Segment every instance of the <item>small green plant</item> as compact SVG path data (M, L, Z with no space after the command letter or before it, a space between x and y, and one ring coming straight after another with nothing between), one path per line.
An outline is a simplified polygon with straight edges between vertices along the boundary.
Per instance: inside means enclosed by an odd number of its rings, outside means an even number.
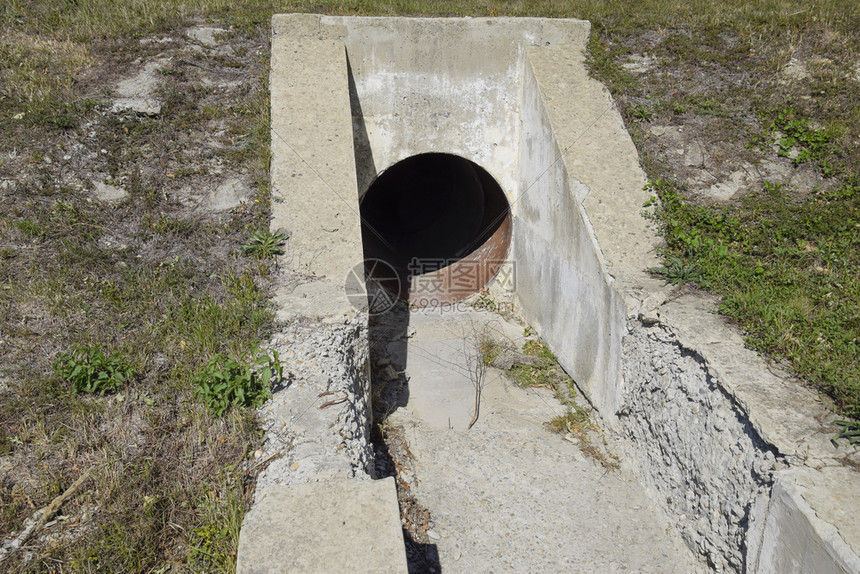
M768 129L774 138L772 142L777 145L777 155L784 157L790 157L795 166L809 161L824 162L822 169L826 171L832 170L824 157L835 150L830 142L832 134L825 128L815 128L810 120L799 117L792 106L783 109L770 111L771 118Z
M838 448L839 445L837 441L839 439L846 439L849 443L849 445L855 445L860 444L860 421L854 420L855 421L840 420L838 421L834 421L834 424L840 426L841 430L836 436L831 439L833 445Z
M523 387L543 387L552 389L558 394L562 388L562 384L569 379L557 362L555 355L551 352L546 344L537 340L529 340L524 343L522 350L524 354L536 358L535 360L514 363L507 371L508 375L519 385Z
M64 379L72 383L72 389L76 394L81 392L102 395L109 392L115 392L124 384L133 378L134 374L133 368L118 352L108 356L101 349L82 347L77 347L66 353L60 354L53 365L55 372Z
M642 103L640 102L633 107L632 113L633 117L641 120L650 121L653 116L653 112L647 107Z
M246 254L261 259L270 258L283 253L282 245L288 239L288 235L280 230L273 233L269 230L257 230L252 234L247 243L243 244L242 248Z
M583 408L574 404L573 406L569 406L567 412L563 415L556 416L546 424L547 428L553 432L560 434L565 433L571 433L578 436L595 427L588 412Z
M283 372L277 351L273 351L271 355L266 351L258 349L249 362L245 362L219 354L204 365L194 378L195 392L203 401L214 415L221 416L231 407L248 407L259 408L271 395L270 386L282 378Z
M523 352L528 355L540 357L541 359L545 359L553 363L557 362L557 358L550 350L546 343L536 340L528 340L523 345Z
M681 286L688 282L702 283L704 280L700 269L693 263L685 263L680 257L674 256L668 256L663 266L653 267L649 269L651 272L664 278L666 282L674 285Z
M490 366L498 358L502 351L502 347L491 336L484 334L480 334L476 343L479 360L485 365Z
M499 310L499 306L492 295L487 290L483 290L473 302L472 307L479 310L484 310L492 312L495 312Z

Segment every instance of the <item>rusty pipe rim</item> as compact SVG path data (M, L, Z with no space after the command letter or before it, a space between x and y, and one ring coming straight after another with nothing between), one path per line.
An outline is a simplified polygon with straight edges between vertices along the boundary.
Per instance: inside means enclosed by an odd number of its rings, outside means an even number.
M430 153L408 157L378 175L362 198L362 232L366 260L383 260L396 270L397 278L375 276L375 269L367 267L367 275L411 305L423 307L456 303L482 290L502 269L509 250L512 233L510 207L501 186L485 169L470 160L452 154Z

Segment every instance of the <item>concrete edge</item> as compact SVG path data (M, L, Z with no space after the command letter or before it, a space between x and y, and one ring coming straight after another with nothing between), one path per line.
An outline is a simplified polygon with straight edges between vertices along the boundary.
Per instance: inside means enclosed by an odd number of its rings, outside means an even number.
M791 545L791 533L802 532L816 548L822 549L812 567L818 571L860 571L860 527L837 520L826 501L838 501L836 506L853 515L860 515L860 472L843 473L840 493L831 492L822 472L829 465L838 465L847 452L833 447L829 440L835 431L826 424L836 418L816 394L768 364L763 358L744 346L739 332L716 314L713 298L683 296L668 300L666 290L643 271L655 263L657 238L640 214L648 194L641 190L646 180L638 162L638 155L607 92L599 83L588 78L577 77L571 68L565 83L547 73L541 77L541 94L560 149L571 151L564 156L573 196L581 198L587 233L607 275L606 286L623 297L627 305L627 320L665 323L673 331L682 346L702 356L720 387L739 404L762 439L787 457L785 461L794 466L788 473L803 473L805 484L801 487L784 472L776 473L770 497L790 506L792 511L776 512L780 505L757 504L756 524L765 525L760 545L754 548L755 555L773 555L782 548L784 564L792 568L771 570L767 560L756 560L749 572L802 571L791 565L806 564L802 551ZM573 83L570 77L603 92L593 100L605 102L606 111L594 118L594 123L614 124L608 131L601 131L601 146L589 146L576 115L595 116L595 110L580 109L580 99L565 102L560 89ZM617 410L608 400L592 401L605 421L613 428ZM605 396L620 391L624 383L609 372L604 373ZM606 172L621 164L631 172L629 180L620 182ZM622 318L608 315L601 319L616 323L615 338L623 337ZM588 186L588 192L575 191L581 184ZM595 392L583 389L593 400ZM581 159L583 155L592 157L590 162ZM530 55L544 51L535 48Z
M400 515L394 477L373 481L360 481L340 478L269 488L266 496L246 515L240 535L236 574L267 574L299 572L313 574L358 571L376 574L399 574L407 572L407 560L401 532Z
M259 477L254 505L243 520L237 553L238 574L267 574L285 572L325 573L357 570L381 574L406 573L407 564L394 479L367 480L371 467L364 435L369 433L370 392L366 369L368 338L366 310L354 307L344 288L351 273L358 283L363 283L362 246L345 48L342 42L317 35L319 15L277 16L272 19L272 67L270 78L272 151L271 174L273 203L270 229L290 231L285 254L279 257L282 283L276 288L277 321L294 336L302 336L303 323L318 322L333 335L319 342L320 358L352 356L351 368L293 367L298 382L292 382L261 409L268 427L267 436L270 461ZM326 393L347 399L324 411L317 408ZM278 34L287 24L305 30L303 35ZM272 346L288 344L282 332L274 334Z

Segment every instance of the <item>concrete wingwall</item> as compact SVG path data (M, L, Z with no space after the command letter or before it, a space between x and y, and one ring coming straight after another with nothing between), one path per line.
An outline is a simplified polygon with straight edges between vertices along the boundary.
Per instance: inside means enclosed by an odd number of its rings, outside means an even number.
M607 424L624 438L624 458L634 465L655 499L661 501L688 544L716 570L755 573L786 572L860 572L858 528L858 477L841 458L858 454L839 452L827 441L833 433L822 424L834 418L815 395L785 375L778 374L744 344L740 335L713 313L714 301L673 293L645 271L656 264L658 238L640 212L648 196L637 153L605 88L586 76L582 45L566 49L528 47L523 68L519 157L520 193L513 204L517 302L525 319L533 324Z
M519 146L519 195L513 204L514 224L513 253L516 266L516 291L518 306L525 319L536 327L558 357L561 364L572 376L601 413L615 413L620 407L620 380L621 340L626 315L623 301L606 271L602 255L580 201L586 186L571 178L542 100L541 90L531 65L527 61L522 75L521 132Z

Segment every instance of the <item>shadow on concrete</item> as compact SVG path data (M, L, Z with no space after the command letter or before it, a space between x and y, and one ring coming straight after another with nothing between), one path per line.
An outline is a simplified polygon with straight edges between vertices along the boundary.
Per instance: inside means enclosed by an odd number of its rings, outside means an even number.
M351 66L347 57L348 87L352 120L353 136L353 144L359 200L361 198L377 175L377 172L373 158L360 101L358 95Z
M388 414L408 403L409 393L405 372L406 368L409 315L408 302L399 299L400 289L398 285L389 285L379 281L369 270L366 274L365 289L368 298L369 320L368 328L371 393L372 426L371 435L376 462L374 472L377 479L393 476L397 480L397 470L379 426ZM347 58L348 83L352 120L355 164L359 198L361 199L378 175L369 140L351 66ZM404 528L403 535L409 574L442 573L437 546L433 544L424 544L413 539L412 534ZM402 491L398 482L398 501L409 493ZM364 259L375 257L365 248Z

